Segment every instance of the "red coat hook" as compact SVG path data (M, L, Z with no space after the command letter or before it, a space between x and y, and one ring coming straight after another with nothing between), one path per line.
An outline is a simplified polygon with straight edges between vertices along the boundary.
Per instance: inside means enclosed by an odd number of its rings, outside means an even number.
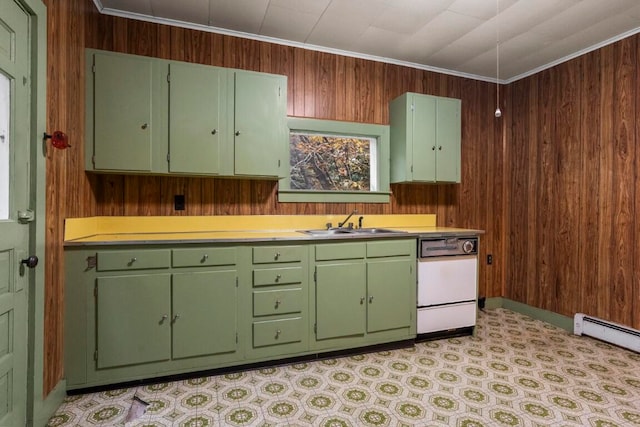
M44 133L44 139L51 139L52 144L55 148L60 149L65 149L72 146L68 142L68 136L61 131L54 131L53 134Z

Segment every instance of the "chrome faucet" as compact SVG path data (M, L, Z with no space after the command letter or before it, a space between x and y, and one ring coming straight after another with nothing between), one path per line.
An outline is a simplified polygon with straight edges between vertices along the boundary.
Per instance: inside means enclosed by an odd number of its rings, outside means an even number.
M338 224L338 228L343 228L343 227L351 217L352 216L355 214L357 214L357 209L354 209L345 219L345 220L339 223ZM348 228L352 228L352 225L351 227Z

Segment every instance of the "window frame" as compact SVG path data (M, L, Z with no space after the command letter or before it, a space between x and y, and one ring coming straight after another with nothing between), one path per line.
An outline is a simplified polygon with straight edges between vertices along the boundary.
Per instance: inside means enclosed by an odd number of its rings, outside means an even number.
M287 176L279 180L278 197L278 202L294 202L349 203L390 203L390 131L388 125L382 125L352 122L292 117L288 117L287 121L288 129L286 143L286 158ZM317 133L340 136L368 137L376 139L376 157L375 162L377 178L377 191L308 190L290 189L290 149L289 135L291 131L306 133Z

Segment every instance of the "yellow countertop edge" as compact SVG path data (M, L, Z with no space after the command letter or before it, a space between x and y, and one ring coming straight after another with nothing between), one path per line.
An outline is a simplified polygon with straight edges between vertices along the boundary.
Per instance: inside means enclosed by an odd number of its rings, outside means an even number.
M66 218L65 224L64 242L76 241L109 240L109 235L150 235L157 234L165 236L172 233L261 232L290 232L298 230L325 228L329 222L335 226L346 218L346 215L230 215L228 216L142 216L120 217L103 216L82 218ZM436 227L436 214L370 215L365 214L354 214L349 221L357 225L359 216L364 216L363 227L382 227L402 229L431 229L435 232L455 229Z

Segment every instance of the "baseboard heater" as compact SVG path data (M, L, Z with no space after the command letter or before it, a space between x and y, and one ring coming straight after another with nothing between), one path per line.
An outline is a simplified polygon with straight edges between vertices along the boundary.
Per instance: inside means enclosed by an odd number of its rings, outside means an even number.
M574 317L574 335L586 335L615 345L629 349L636 352L640 352L640 331L625 326L586 315L582 313L576 313Z

